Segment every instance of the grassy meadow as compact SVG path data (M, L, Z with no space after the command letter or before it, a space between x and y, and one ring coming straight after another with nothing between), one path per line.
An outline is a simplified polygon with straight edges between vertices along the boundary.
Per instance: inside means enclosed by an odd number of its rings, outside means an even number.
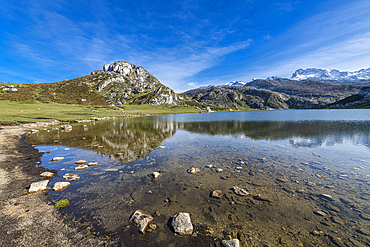
M49 103L43 103L35 100L29 101L18 101L0 100L0 122L14 122L18 123L27 122L32 122L49 120L53 119L61 121L69 121L85 119L89 119L92 117L120 116L124 114L135 115L143 115L147 114L152 115L172 114L183 113L194 113L200 111L196 109L187 107L169 106L137 105L125 105L118 107L98 106L94 106L74 104L60 104L51 102Z

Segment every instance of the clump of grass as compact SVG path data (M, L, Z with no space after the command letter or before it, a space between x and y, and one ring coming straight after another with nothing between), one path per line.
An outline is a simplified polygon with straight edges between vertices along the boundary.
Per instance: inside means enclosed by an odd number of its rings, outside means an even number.
M69 201L66 199L62 200L61 200L55 203L55 208L57 209L61 209L65 208L69 206Z

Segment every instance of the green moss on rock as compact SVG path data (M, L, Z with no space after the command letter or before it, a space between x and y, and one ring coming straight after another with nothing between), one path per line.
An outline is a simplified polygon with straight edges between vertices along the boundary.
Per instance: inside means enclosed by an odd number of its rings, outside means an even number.
M55 203L55 208L57 209L61 209L65 208L69 206L69 201L66 199L62 200L61 200Z

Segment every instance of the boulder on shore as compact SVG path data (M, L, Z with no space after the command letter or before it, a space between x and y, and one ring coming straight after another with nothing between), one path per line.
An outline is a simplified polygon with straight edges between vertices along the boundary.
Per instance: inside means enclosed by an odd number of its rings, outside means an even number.
M130 220L131 221L136 225L140 232L144 234L147 226L153 219L153 218L150 214L146 213L141 210L136 210L131 217Z
M193 225L192 225L189 213L179 213L174 216L171 224L175 232L181 235L188 235L192 234L193 230Z
M222 243L224 247L239 247L240 245L240 243L238 239L234 239L230 240L223 240Z
M49 180L45 180L37 182L31 184L30 188L29 189L29 193L33 193L47 189L48 187Z

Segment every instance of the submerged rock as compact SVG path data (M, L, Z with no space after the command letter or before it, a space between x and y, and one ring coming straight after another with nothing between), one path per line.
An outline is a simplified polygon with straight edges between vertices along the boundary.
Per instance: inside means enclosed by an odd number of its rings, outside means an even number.
M136 225L140 232L144 234L147 226L153 219L153 218L151 215L144 212L140 210L136 210L131 217L130 220L132 222Z
M237 186L233 186L233 189L234 193L240 196L246 196L250 194L246 191L247 190L241 188Z
M315 211L314 213L317 215L322 216L326 216L326 213L322 211Z
M29 189L29 193L33 193L47 189L48 187L49 180L45 180L37 182L31 184L30 188Z
M162 177L162 174L158 172L153 172L151 175L155 178L153 179L158 179Z
M68 173L64 175L63 178L68 180L70 181L74 181L80 178L77 174Z
M174 216L171 224L175 232L181 235L188 235L192 234L193 230L193 225L192 225L189 213L179 213Z
M200 170L199 168L192 167L186 171L189 173L192 173L193 174L201 171Z
M230 240L222 240L222 243L224 247L239 247L240 245L240 243L238 239L234 239Z
M221 198L223 194L224 193L220 190L214 190L213 192L212 190L211 197L213 197L218 199L222 199Z
M56 182L54 185L53 190L56 191L60 191L68 187L70 184L69 182Z
M320 198L331 201L334 201L333 197L331 195L325 194L322 194L318 195Z
M271 202L273 201L268 198L260 194L258 194L258 195L253 197L254 199L264 201Z
M44 172L39 175L42 177L49 177L53 176L53 173L51 172Z

